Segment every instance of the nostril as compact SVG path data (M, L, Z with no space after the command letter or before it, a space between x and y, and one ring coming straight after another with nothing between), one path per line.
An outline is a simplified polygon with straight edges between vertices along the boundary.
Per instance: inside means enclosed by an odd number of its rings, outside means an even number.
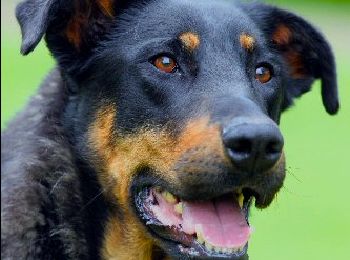
M234 152L240 154L250 154L252 151L252 144L250 140L245 138L238 138L240 139L233 140L231 144L230 149Z
M281 157L282 151L284 144L283 137L275 124L270 122L260 123L253 122L253 123L232 124L229 128L224 129L222 137L226 150L228 156L231 160L234 166L238 169L247 172L264 172L273 166Z
M267 155L276 154L277 154L281 153L283 146L283 144L279 141L272 141L268 143L266 147L265 152Z

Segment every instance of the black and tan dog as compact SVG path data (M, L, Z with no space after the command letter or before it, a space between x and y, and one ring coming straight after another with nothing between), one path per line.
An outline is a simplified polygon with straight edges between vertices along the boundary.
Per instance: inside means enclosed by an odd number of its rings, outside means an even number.
M321 78L323 103L328 114L336 114L338 106L335 66L331 49L321 34L301 18L283 10L263 4L242 4L230 1L160 0L26 0L17 7L17 15L23 34L22 53L27 54L33 50L44 35L48 47L59 65L49 75L23 112L12 121L2 135L2 259L246 259L247 244L251 232L248 222L248 210L254 197L257 208L267 207L281 187L285 176L285 161L283 151L283 138L278 127L281 113L291 105L293 100L309 90L314 79Z

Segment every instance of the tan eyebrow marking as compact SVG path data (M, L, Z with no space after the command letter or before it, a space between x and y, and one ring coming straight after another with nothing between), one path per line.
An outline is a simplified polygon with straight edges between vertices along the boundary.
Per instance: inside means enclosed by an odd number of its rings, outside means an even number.
M199 47L200 43L200 38L198 34L191 32L185 32L180 35L179 38L184 46L190 51L193 51Z
M252 52L254 50L255 38L250 35L246 33L242 33L240 36L240 43L243 48L250 52Z

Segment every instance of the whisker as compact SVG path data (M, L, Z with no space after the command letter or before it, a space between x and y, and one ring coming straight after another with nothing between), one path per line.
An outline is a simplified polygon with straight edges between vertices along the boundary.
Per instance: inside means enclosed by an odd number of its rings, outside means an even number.
M115 179L111 179L107 184L106 187L100 189L100 191L92 198L80 209L79 213L83 212L86 208L99 198L103 193L115 183Z

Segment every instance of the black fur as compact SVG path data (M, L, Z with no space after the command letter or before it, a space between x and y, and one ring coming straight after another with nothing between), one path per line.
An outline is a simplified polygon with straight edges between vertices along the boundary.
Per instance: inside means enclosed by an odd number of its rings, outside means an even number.
M310 91L311 85L314 79L321 79L322 83L322 97L324 106L329 114L336 114L339 108L336 72L333 54L330 47L322 35L316 29L303 19L289 12L268 6L260 4L254 7L248 6L246 7L253 20L260 24L262 29L266 35L271 36L277 25L286 23L293 33L293 37L292 41L288 47L283 49L276 48L283 53L289 50L294 50L301 54L307 74L304 79L298 79L288 78L287 83L287 91L282 108L286 108L291 106L294 98L298 97L307 92Z
M268 117L278 123L282 111L291 106L293 99L309 91L313 80L318 78L322 79L322 96L324 105L328 113L335 114L339 108L334 58L327 42L309 23L291 13L263 4L236 4L226 1L168 1L163 0L145 1L118 1L114 6L114 17L107 17L93 5L88 24L82 32L82 42L79 51L69 42L63 33L70 18L76 14L75 1L61 0L26 0L17 7L16 14L22 30L23 39L21 51L25 55L33 50L44 35L49 49L57 60L58 69L53 70L24 110L11 122L2 134L2 189L1 193L2 231L2 259L98 259L104 222L109 212L115 210L113 203L105 201L94 170L89 161L91 154L87 145L86 133L97 109L107 104L116 104L118 110L116 129L124 133L132 132L145 125L159 126L167 124L177 131L189 118L208 112L213 120L223 125L236 116L256 115ZM283 55L285 50L271 42L274 26L280 23L286 24L293 33L293 40L287 48L297 51L303 56L304 65L308 73L304 79L296 79L291 76ZM176 56L181 68L178 73L167 75L158 71L150 62L156 55L167 53ZM186 53L176 38L180 33L195 30L201 37L200 49L192 53ZM268 61L274 68L274 79L265 86L258 85L252 74L257 63ZM252 54L247 54L239 44L240 32L247 32L255 36L257 45ZM84 12L85 1L80 1Z

